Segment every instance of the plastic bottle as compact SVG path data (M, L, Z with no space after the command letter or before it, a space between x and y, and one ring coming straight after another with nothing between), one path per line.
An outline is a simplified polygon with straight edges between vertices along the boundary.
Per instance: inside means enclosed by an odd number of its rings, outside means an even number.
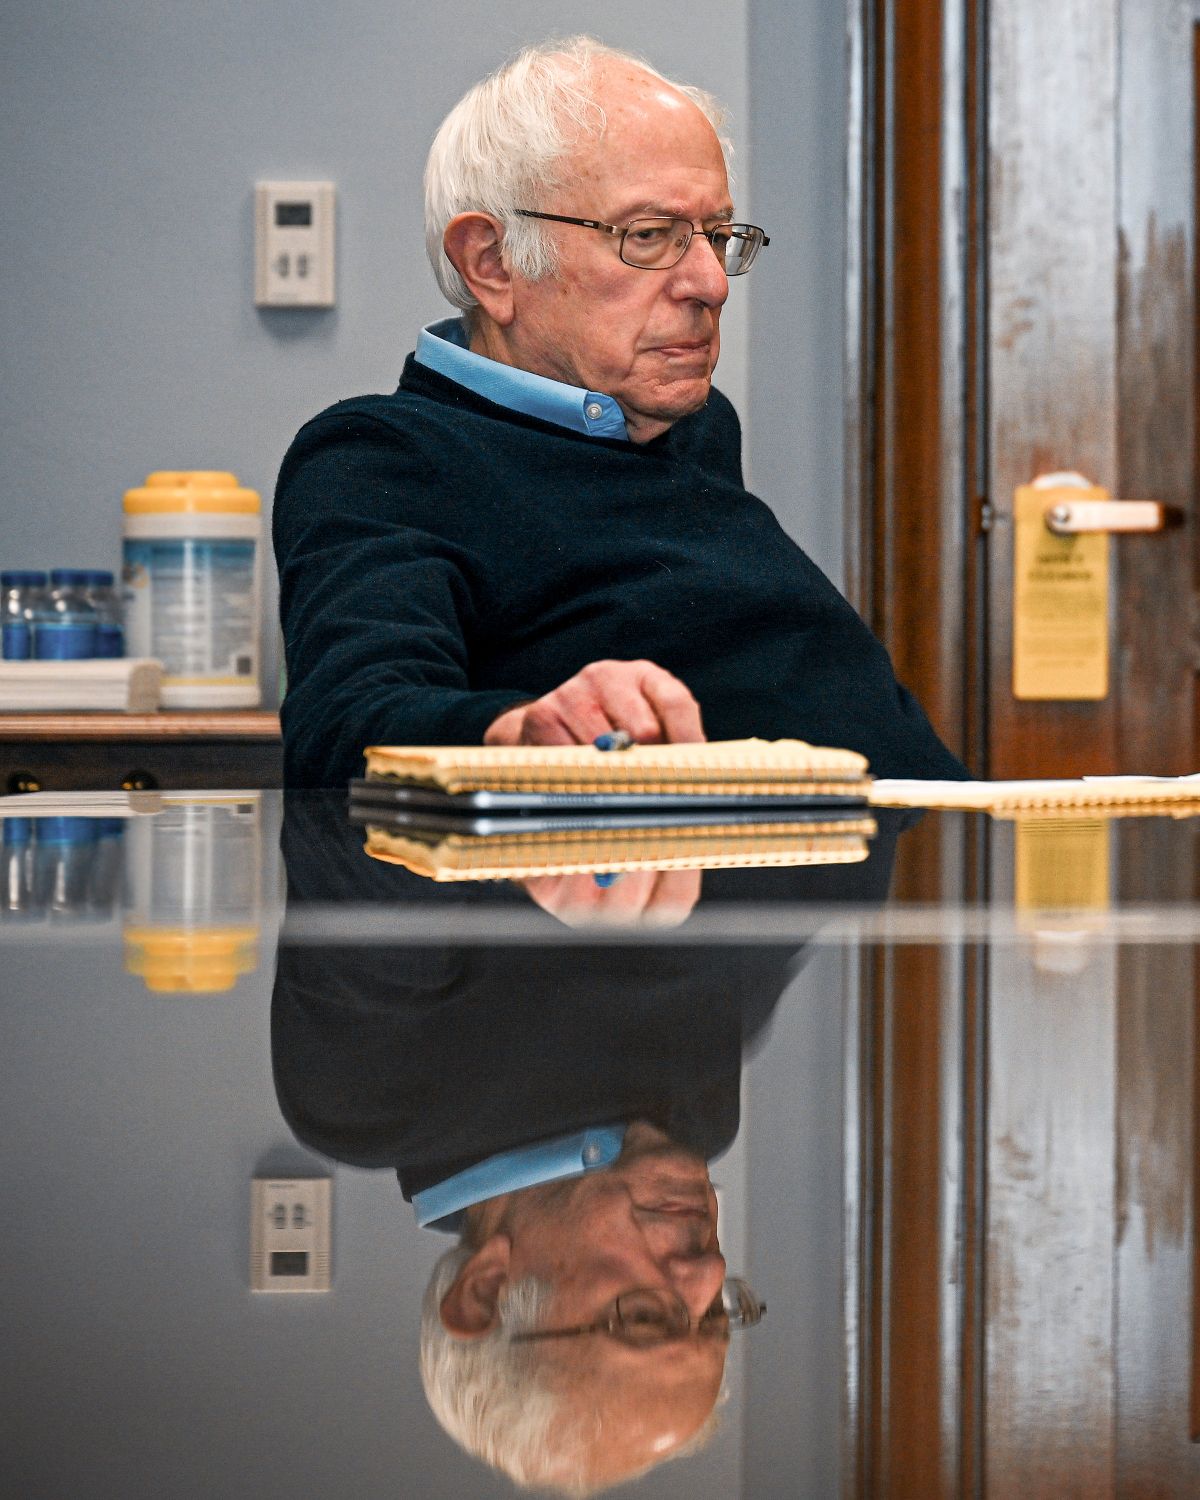
M8 816L0 820L0 919L32 920L44 915L35 897L33 832L33 819Z
M125 656L123 621L121 601L114 584L114 573L106 570L87 570L84 596L96 612L96 642L93 654L97 657L118 658Z
M28 570L13 570L0 573L0 619L2 626L2 655L4 660L27 660L33 656L33 613L41 602L47 583L47 576L44 572Z
M49 592L43 595L33 614L33 655L38 660L72 660L92 657L95 653L97 630L97 613L86 597L86 581L89 575L85 570L57 569L51 571Z
M239 485L234 474L212 471L162 471L151 474L143 487L127 492L124 499L124 589L126 648L131 656L154 656L163 662L162 705L168 708L256 707L260 702L261 506L258 494Z
M101 918L110 917L121 908L124 884L124 842L125 820L121 818L98 818L94 822L94 850L89 873L87 893L87 907L89 916Z
M47 817L39 820L34 851L36 893L43 899L51 918L74 918L86 915L88 910L88 891L96 841L96 819L81 817Z

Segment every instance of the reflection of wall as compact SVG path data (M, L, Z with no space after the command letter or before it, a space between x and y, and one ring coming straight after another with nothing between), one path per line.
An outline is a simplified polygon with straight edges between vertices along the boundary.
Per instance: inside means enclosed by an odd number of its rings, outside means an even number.
M843 1235L843 996L847 958L843 949L815 951L777 1009L766 1049L749 1065L748 1080L753 1123L748 1152L749 1277L768 1302L768 1318L748 1348L743 1459L745 1495L820 1500L839 1494L844 1352L841 1288Z

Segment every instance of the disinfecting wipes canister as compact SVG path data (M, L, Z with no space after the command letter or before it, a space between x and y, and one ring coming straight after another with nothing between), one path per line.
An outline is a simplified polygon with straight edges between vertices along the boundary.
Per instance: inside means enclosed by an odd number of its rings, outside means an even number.
M151 474L143 487L129 490L124 497L123 590L127 655L158 658L163 664L162 705L166 708L256 707L260 702L261 506L258 493L241 487L233 473L210 471L162 471Z

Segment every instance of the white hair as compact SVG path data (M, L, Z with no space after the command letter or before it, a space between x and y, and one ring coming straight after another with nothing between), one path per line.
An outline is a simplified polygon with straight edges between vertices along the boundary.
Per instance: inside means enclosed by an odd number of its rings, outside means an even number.
M473 210L490 214L503 222L505 263L528 280L538 280L557 269L553 242L539 222L517 216L517 208L540 208L546 191L562 185L561 164L582 137L599 138L605 127L605 112L590 90L590 77L597 59L615 58L631 63L693 101L717 132L728 173L732 155L731 143L722 132L728 113L708 91L667 78L635 54L613 49L586 35L527 47L503 67L470 89L443 121L432 144L425 169L425 224L427 251L441 291L452 304L469 313L478 303L446 255L442 239L448 224L456 215Z
M474 1250L465 1243L444 1253L436 1264L423 1299L420 1350L421 1377L429 1405L440 1425L464 1450L505 1473L521 1487L556 1487L567 1493L586 1493L580 1479L584 1458L582 1451L564 1453L560 1436L565 1402L540 1375L540 1345L514 1342L512 1333L537 1327L545 1319L553 1288L533 1276L510 1285L501 1298L499 1326L479 1338L459 1338L446 1331L440 1316L441 1303Z
M499 1326L478 1338L461 1338L448 1333L441 1320L441 1304L475 1249L464 1241L444 1253L436 1263L423 1298L420 1340L420 1375L429 1406L440 1425L465 1451L507 1474L519 1487L546 1490L573 1497L587 1497L608 1486L590 1479L585 1427L570 1408L567 1393L547 1379L543 1344L513 1341L513 1333L535 1329L545 1323L553 1293L552 1284L532 1276L511 1284L501 1296ZM665 1458L683 1458L696 1452L710 1440L719 1425L715 1408L698 1432ZM661 1460L649 1461L637 1474L646 1472ZM723 1382L717 1405L727 1396Z

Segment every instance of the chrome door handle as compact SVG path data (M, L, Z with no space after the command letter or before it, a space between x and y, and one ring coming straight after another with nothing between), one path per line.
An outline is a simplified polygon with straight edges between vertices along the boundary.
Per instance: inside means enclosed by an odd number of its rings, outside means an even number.
M1166 529L1173 516L1167 506L1155 501L1085 500L1058 501L1046 509L1045 518L1047 528L1056 535L1070 535L1082 533L1155 532Z

